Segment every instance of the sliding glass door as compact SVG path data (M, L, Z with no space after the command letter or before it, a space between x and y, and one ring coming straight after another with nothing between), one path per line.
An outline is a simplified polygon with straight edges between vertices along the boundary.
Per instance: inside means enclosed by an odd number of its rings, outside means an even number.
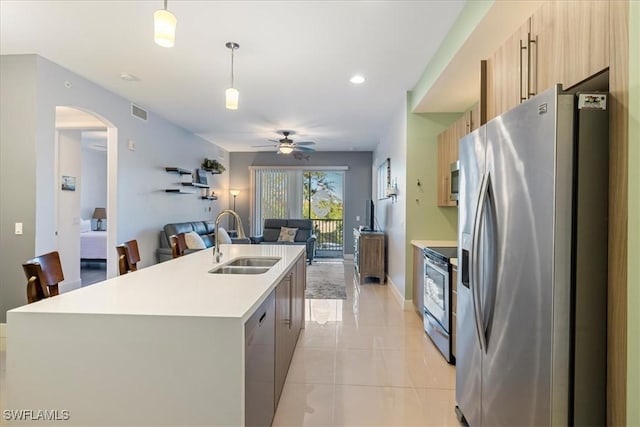
M314 228L317 239L316 244L316 257L343 257L344 229L344 205L343 201L344 171L305 171L303 175L304 182L303 187L303 211L304 217L313 220Z
M300 168L254 168L252 172L253 191L252 204L252 226L251 231L253 235L260 235L265 218L303 218L312 219L317 240L316 245L316 257L341 257L343 253L344 229L343 225L344 221L343 215L344 171L326 170L307 170Z

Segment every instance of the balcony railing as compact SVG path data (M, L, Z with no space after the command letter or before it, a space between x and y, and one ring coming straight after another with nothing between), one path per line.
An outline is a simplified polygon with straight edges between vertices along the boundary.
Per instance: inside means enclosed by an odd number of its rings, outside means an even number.
M339 219L312 219L316 237L317 237L316 246L316 252L315 256L320 258L325 257L331 258L343 256L343 241L344 237L343 228L343 220Z

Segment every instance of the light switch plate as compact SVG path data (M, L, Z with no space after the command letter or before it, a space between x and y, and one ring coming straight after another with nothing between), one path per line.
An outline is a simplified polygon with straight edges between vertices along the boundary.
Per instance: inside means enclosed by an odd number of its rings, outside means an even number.
M22 235L23 233L23 223L19 222L18 222L16 223L15 224L15 235Z

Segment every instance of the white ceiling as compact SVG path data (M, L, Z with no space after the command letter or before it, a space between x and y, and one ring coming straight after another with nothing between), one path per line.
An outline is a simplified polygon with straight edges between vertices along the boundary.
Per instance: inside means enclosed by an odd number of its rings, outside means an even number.
M162 0L88 1L0 1L0 54L36 53L231 151L254 151L253 145L262 145L278 137L276 129L291 129L298 132L294 140L314 140L321 151L373 150L393 112L403 102L405 92L412 89L462 8L465 1L216 1L170 0L167 7L178 19L175 48L158 47L153 41L153 12L163 6ZM229 40L241 44L235 55L235 86L240 92L240 107L236 112L224 109L224 90L230 85L230 52L224 45ZM348 79L357 72L368 78L364 84L355 87ZM140 81L128 82L119 77L124 72L137 76Z

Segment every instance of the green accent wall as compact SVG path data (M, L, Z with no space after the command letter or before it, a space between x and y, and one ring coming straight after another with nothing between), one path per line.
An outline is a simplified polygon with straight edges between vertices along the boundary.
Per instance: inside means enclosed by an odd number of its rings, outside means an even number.
M411 240L457 240L457 221L458 209L454 207L447 207L441 208L437 206L437 135L449 127L454 121L460 117L462 113L424 113L418 114L408 112L407 121L406 195L406 234L405 299L412 299L413 260ZM421 185L417 186L417 179Z
M629 198L628 217L629 221L628 230L628 303L627 374L627 426L640 426L640 360L640 265L637 261L640 257L640 108L640 1L630 1L629 39L629 115L628 162Z

